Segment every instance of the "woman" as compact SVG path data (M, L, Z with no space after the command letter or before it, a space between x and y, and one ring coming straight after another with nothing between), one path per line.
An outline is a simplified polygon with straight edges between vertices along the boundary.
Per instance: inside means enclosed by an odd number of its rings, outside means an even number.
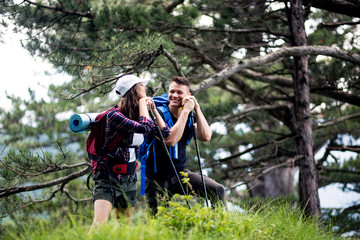
M113 150L104 151L102 165L98 162L92 164L98 164L94 176L95 183L93 200L94 202L94 220L91 228L108 220L112 207L116 208L116 217L119 219L122 215L127 217L130 220L135 207L137 203L136 194L136 167L132 168L135 163L138 147L144 141L144 135L152 131L156 131L156 125L149 116L148 108L153 109L157 120L158 125L165 135L169 134L169 129L160 116L155 107L152 99L146 96L146 85L148 81L139 78L133 75L125 75L118 80L115 87L115 92L122 97L119 108L108 113L106 117L105 132L105 144L117 134L123 133L124 137L118 142ZM127 169L125 172L121 169Z

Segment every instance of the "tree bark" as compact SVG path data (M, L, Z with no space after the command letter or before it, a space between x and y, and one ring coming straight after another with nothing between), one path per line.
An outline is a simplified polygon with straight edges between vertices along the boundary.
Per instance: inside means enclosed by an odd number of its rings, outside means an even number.
M320 209L320 203L318 193L318 182L313 153L312 126L311 121L310 98L310 86L308 74L308 56L299 56L294 58L294 92L295 98L294 107L296 123L296 134L295 141L297 154L304 156L304 157L299 164L299 190L300 202L307 216L312 216L319 218L321 214ZM307 44L307 40L304 23L304 12L302 6L302 0L290 0L290 9L289 13L290 29L293 39L293 45L298 46L304 46Z

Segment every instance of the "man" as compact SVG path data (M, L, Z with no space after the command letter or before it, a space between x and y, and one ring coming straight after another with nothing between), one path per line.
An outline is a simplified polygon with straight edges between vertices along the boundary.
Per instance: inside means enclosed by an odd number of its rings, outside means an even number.
M201 175L192 172L186 169L186 147L193 135L193 129L189 114L194 110L196 115L196 121L195 125L197 138L202 141L211 141L212 132L194 96L191 95L189 82L186 78L180 77L174 77L169 87L168 100L168 104L157 109L167 125L171 128L169 136L165 138L165 142L168 147L172 160L179 175L181 177L180 172L186 173L193 191L200 196L205 196ZM183 194L181 187L172 166L169 158L161 142L157 139L153 147L149 148L149 154L146 163L146 184L145 191L147 198L147 202L153 214L157 213L158 200L166 195L170 198L176 193ZM220 184L209 178L204 176L207 193L212 205L224 201L225 193L224 187ZM184 186L185 190L188 187Z

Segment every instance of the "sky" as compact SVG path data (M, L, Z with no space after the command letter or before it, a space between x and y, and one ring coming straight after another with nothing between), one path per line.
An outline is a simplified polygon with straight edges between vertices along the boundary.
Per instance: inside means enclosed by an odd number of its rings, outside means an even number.
M47 90L49 85L71 80L70 77L59 73L49 63L44 61L41 59L32 57L24 48L22 48L20 43L21 37L19 34L15 34L8 31L1 39L4 42L0 42L0 77L1 81L0 90L0 106L9 111L10 105L10 101L6 98L5 91L9 94L24 98L25 99L29 99L29 95L28 88L34 90L38 99L42 98L47 99Z
M11 95L20 97L27 100L29 97L28 89L34 90L38 99L42 98L46 101L47 97L47 89L50 84L60 84L65 81L69 81L71 78L63 74L57 72L49 63L38 58L33 57L20 45L21 36L7 31L2 38L2 42L0 42L0 76L1 81L0 88L0 107L9 110L11 109L10 102L5 96L5 92ZM342 192L340 184L333 184L326 187L319 189L320 203L322 208L345 208L351 205L352 202L357 201L359 202L360 194L356 194L352 192ZM221 125L211 126L215 131L221 131ZM342 153L336 153L340 158Z

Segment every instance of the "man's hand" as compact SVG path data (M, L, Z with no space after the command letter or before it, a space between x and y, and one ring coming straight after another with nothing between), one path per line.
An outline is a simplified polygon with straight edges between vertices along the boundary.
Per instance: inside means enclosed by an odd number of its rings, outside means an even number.
M184 97L182 100L183 109L188 110L186 111L191 112L194 108L198 106L198 104L194 96L186 96L188 97Z

